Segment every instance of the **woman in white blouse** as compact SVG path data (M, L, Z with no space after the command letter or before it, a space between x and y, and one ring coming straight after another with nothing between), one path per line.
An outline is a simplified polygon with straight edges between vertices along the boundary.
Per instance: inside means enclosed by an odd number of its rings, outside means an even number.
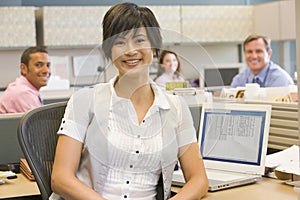
M159 75L155 80L156 83L163 88L165 88L167 82L183 82L185 81L184 78L181 73L181 65L179 57L174 51L168 50L164 50L160 53L160 57L159 61L160 67L159 71L161 71Z
M160 89L149 77L149 67L152 62L154 52L158 53L162 43L159 25L150 9L130 3L122 3L111 7L104 17L103 24L103 50L106 56L111 59L119 73L108 83L99 84L92 88L83 89L75 93L69 101L58 133L59 135L52 176L52 185L53 193L49 199L83 199L87 200L108 199L152 200L157 199L199 199L206 194L208 183L202 158L197 144L195 131L189 109L182 99L178 97L164 94ZM171 183L173 171L177 158L180 163L187 183L178 194L170 198ZM158 198L157 186L161 176L163 181L163 198Z

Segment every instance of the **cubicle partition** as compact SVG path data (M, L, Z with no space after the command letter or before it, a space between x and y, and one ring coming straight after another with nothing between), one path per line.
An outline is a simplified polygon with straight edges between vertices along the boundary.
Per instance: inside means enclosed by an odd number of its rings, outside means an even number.
M17 131L20 120L23 114L19 113L21 114L1 114L0 117L0 164L18 163L21 157L23 157L23 154L18 142Z
M192 116L194 125L196 131L196 135L198 139L199 131L200 120L201 114L201 110L202 106L200 105L196 106L196 105L192 106L189 106L190 111Z
M299 138L299 134L298 111L298 103L269 102L247 101L228 101L227 103L238 103L261 104L268 104L272 105L272 108L270 126L268 144L268 153L272 153L281 150L283 150L293 145L300 145ZM194 124L198 136L199 129L199 125L201 114L201 105L196 106L189 106L193 118Z
M293 145L299 145L299 138L298 107L298 103L270 102L248 102L246 103L267 104L272 104L272 109L270 127L269 135L268 148L272 150L282 150L287 148Z
M299 127L298 120L298 107L297 103L287 103L265 102L247 102L245 103L268 104L272 104L272 110L270 127L268 147L269 149L278 150L282 150L287 148L293 145L299 145L299 135L298 131ZM0 117L0 164L14 163L19 162L20 157L23 157L23 154L19 146L17 135L17 131L20 120L23 114L2 114ZM189 107L192 115L197 135L198 137L199 129L199 125L201 114L201 105L190 105Z

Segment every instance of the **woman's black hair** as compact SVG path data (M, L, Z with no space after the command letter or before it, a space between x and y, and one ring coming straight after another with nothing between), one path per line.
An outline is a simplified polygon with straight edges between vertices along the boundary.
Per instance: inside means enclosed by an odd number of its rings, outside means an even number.
M153 13L149 8L145 7L141 7L133 3L123 3L112 6L105 15L102 23L103 29L103 41L102 48L104 52L106 57L111 58L111 50L115 40L118 35L122 34L126 35L130 30L145 27L149 41L150 41L152 49L154 50L157 57L159 54L159 50L162 45L162 39L160 31L160 27L158 22Z

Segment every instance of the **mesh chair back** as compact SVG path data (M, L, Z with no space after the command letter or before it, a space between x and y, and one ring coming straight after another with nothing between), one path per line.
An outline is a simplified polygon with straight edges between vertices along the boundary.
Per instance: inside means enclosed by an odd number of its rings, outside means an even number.
M65 109L67 102L61 102L46 105L32 110L25 113L20 122L18 129L18 137L21 148L28 163L32 171L38 185L41 195L44 200L48 199L52 192L51 187L51 176L52 168L58 136L57 135L57 131L60 125Z

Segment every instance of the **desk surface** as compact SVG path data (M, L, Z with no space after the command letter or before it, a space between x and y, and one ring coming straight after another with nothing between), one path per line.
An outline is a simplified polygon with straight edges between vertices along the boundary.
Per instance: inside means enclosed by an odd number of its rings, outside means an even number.
M20 197L31 196L40 195L40 192L37 185L35 181L29 181L24 175L20 173L21 174L17 174L18 178L9 180L6 180L6 183L2 185L0 185L0 199L3 199L15 197Z
M230 200L234 199L253 200L267 200L265 199L274 200L296 200L299 193L295 192L293 186L288 185L281 181L276 179L268 178L262 178L262 180L254 184L247 185L215 192L209 192L202 200ZM172 191L178 191L181 189L177 187L172 187Z
M264 200L268 199L273 200L295 200L300 197L299 193L295 192L293 187L286 184L279 180L270 178L264 178L257 183L239 187L229 189L216 192L209 192L202 200L230 200L234 199L253 200ZM13 197L32 196L39 195L40 193L36 182L29 181L28 179L21 174L17 174L18 178L17 179L9 180L4 184L0 186L0 199L12 198ZM181 189L178 187L172 187L172 191L178 191Z

